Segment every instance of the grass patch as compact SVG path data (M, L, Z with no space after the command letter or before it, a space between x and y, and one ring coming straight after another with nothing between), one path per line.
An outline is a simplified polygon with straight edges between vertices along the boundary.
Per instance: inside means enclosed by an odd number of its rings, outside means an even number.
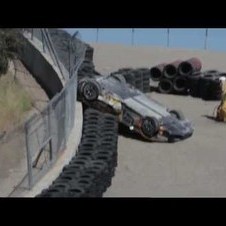
M31 98L19 83L15 80L14 79L12 73L8 72L7 74L1 77L0 78L0 131L6 131L14 125L19 123L23 120L24 113L31 109L32 105L32 100Z

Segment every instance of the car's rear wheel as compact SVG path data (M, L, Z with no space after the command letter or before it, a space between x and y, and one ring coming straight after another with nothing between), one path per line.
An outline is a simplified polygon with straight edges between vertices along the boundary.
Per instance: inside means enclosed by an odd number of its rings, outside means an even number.
M85 83L84 79L83 81L79 81L78 84L78 89L77 87L78 91L78 95L79 93L81 95L83 92L83 88Z
M153 117L145 117L142 122L142 126L141 127L142 133L146 136L150 138L157 134L157 133L159 129L159 123L157 119Z
M170 110L169 113L174 117L179 120L184 120L185 118L185 117L182 111L176 110Z
M84 85L83 83L82 91L83 97L88 101L93 101L97 99L100 93L100 89L98 84L96 82L92 81L87 81L87 83L86 81Z

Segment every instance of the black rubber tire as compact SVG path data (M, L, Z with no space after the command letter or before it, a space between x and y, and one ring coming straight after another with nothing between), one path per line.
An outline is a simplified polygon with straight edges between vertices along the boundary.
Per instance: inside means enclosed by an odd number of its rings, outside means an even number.
M206 75L211 75L209 74L214 75L218 75L220 72L217 70L206 70L208 71L204 71L203 73L204 77Z
M210 89L212 94L212 100L221 100L222 95L222 91L221 84L220 80L216 79L217 80L213 80L210 85Z
M200 82L201 76L197 75L198 76L190 76L186 79L188 79L188 88L187 86L189 94L193 97L200 97Z
M97 99L100 93L100 89L98 84L96 82L92 81L87 81L83 86L83 92L82 94L85 99L85 100L90 101L98 100Z
M55 183L54 183L51 185L50 186L48 189L56 189L61 192L65 193L69 187L68 183L62 182L57 182Z
M143 117L142 123L141 130L144 135L150 138L154 136L155 136L159 129L159 123L157 119L153 117L145 117L144 119Z
M117 157L118 125L116 117L109 114L101 113L95 109L85 108L83 115L84 122L83 133L81 141L75 156L71 160L68 165L64 167L62 172L58 178L53 183L51 190L55 186L58 190L54 190L48 195L48 188L45 194L46 197L61 197L59 196L68 197L101 197L106 190L111 184L112 177L114 176L115 168L117 165ZM64 184L65 184L69 185L68 190Z
M125 77L121 74L114 74L111 76L120 82L120 83L125 84L126 82L126 81Z
M177 118L179 120L185 120L185 117L182 111L178 110L170 110L169 112L172 116Z
M211 89L211 84L217 77L214 75L209 74L207 75L206 75L200 79L200 97L204 100L211 100L213 95L212 96L213 91Z
M115 73L121 73L128 72L134 69L132 68L128 68L130 67L126 68L122 68L120 69Z
M40 197L50 197L55 198L60 197L58 198L62 197L65 197L66 195L66 193L61 191L61 190L56 188L52 188L50 189L49 189L43 192Z
M77 184L72 184L74 185L71 185L69 189L67 191L67 197L77 198L86 197L86 192L83 187L82 187Z
M136 75L132 69L131 71L124 73L123 74L124 77L127 83L128 83L135 87Z

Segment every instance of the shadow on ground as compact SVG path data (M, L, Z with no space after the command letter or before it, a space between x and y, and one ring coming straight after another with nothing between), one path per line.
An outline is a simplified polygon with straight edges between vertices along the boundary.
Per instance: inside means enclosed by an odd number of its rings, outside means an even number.
M203 115L201 116L214 121L216 122L220 122L217 120L216 121L216 117L208 115Z
M201 116L216 122L217 123L221 123L224 121L220 121L215 118L217 117L207 115L203 115Z
M188 96L189 94L187 91L183 92L178 92L174 91L169 93L172 95L183 96ZM150 93L153 92L155 92L159 94L164 94L166 93L161 93L158 88L159 87L154 86L150 86Z

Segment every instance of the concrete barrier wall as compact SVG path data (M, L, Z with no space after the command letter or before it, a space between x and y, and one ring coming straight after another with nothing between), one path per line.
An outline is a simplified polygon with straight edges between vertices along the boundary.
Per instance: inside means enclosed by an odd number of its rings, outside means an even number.
M21 60L27 68L33 75L38 82L43 88L46 92L50 99L54 96L54 95L62 90L63 86L56 71L53 66L49 63L38 49L30 42L25 38L24 39L24 46L19 55L20 55Z

